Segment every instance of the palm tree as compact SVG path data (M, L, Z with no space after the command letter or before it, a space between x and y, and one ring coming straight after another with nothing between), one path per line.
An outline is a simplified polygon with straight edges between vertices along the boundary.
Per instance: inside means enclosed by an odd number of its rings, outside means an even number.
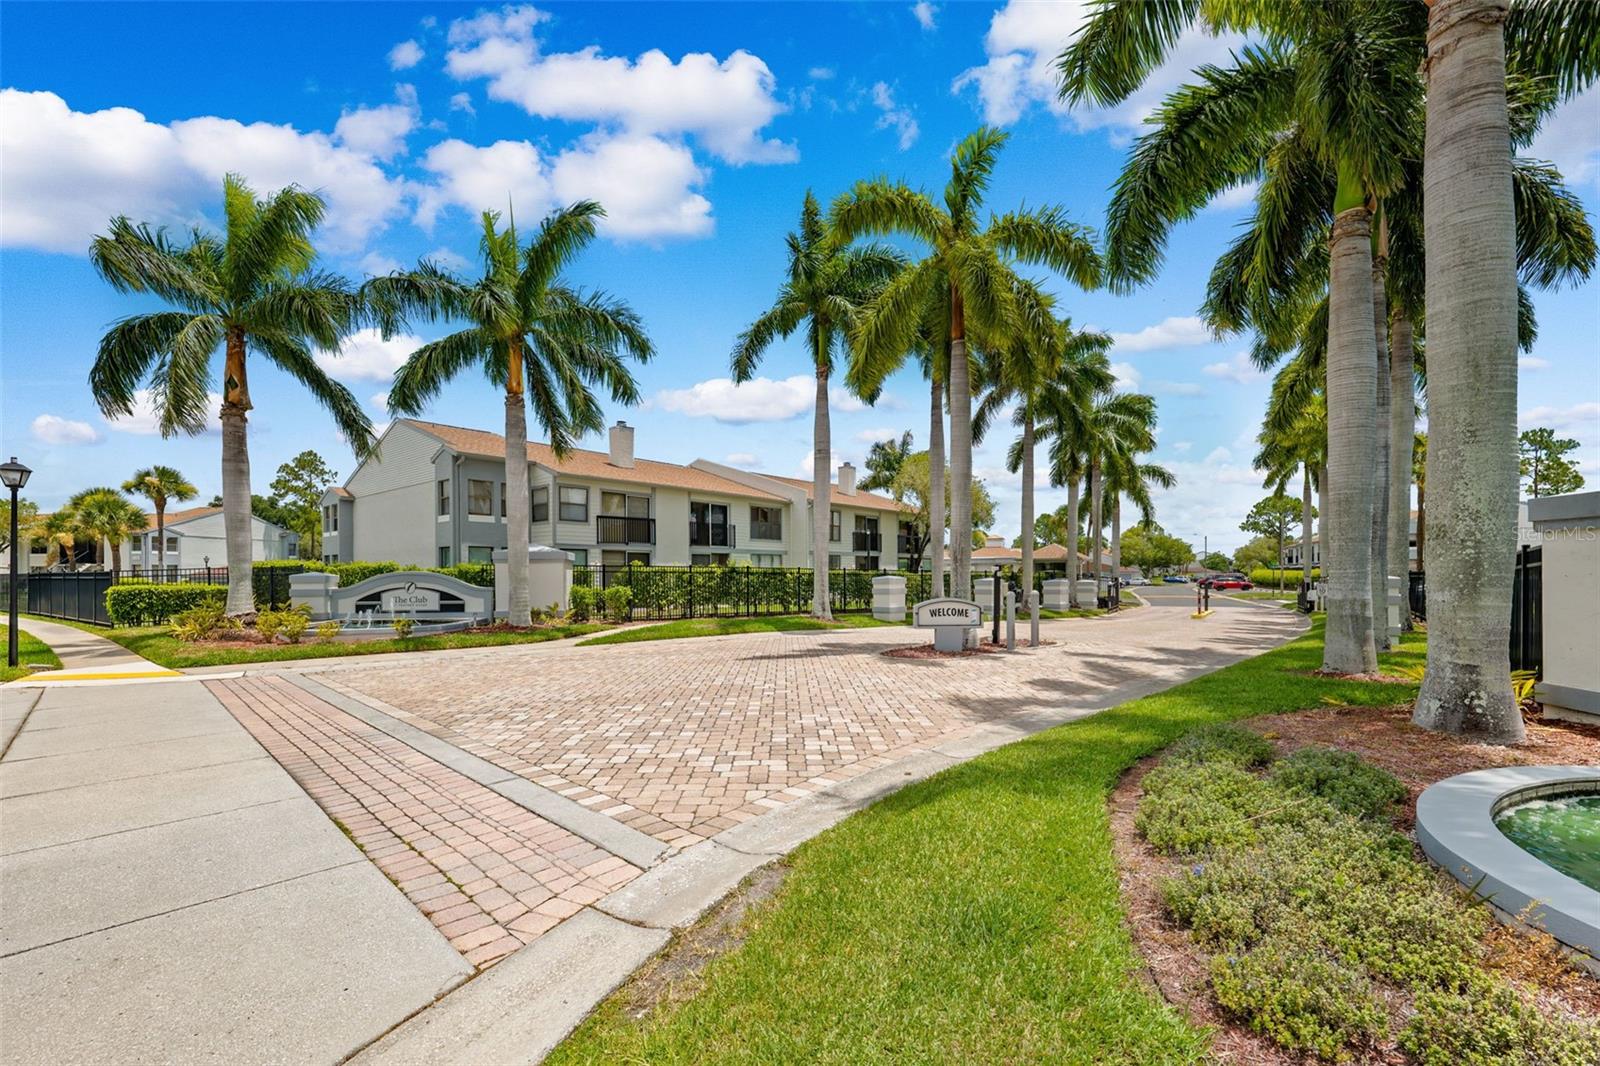
M204 428L214 353L224 350L221 415L223 504L229 578L227 610L231 616L253 613L250 493L247 414L252 407L246 357L252 351L296 379L330 412L338 428L359 456L372 446L372 425L355 397L318 367L311 348L334 350L360 319L360 302L343 277L316 270L310 234L324 215L322 198L293 186L260 201L240 178L231 174L224 181L225 232L221 237L195 229L186 244L173 244L163 232L118 216L90 246L91 263L117 291L158 296L174 309L133 315L114 324L102 339L89 381L101 410L112 417L132 414L141 382L148 380L163 435L200 432Z
M1424 224L1428 245L1425 285L1429 314L1430 447L1427 461L1434 521L1447 534L1435 542L1430 563L1427 667L1413 719L1420 726L1503 743L1520 743L1526 733L1509 680L1509 641L1518 472L1516 460L1517 202L1513 187L1513 132L1507 98L1507 43L1527 72L1559 77L1561 91L1570 94L1600 74L1600 16L1594 5L1578 2L1527 5L1507 24L1507 0L1436 0L1429 9L1426 139L1423 182Z
M122 490L142 496L150 501L156 515L158 564L165 571L165 512L169 502L181 502L194 498L198 493L198 489L186 480L181 473L174 468L162 465L155 465L138 471L122 485Z
M51 514L40 519L37 528L37 535L44 539L48 545L45 564L47 568L57 565L64 555L69 568L74 561L74 551L78 528L76 517L68 506L63 506Z
M1104 496L1108 474L1121 464L1136 463L1134 457L1155 448L1156 403L1152 395L1132 393L1105 393L1083 412L1081 433L1088 484L1088 503L1091 544L1090 557L1098 595L1104 572L1103 560ZM1125 487L1138 482L1137 472L1124 471L1119 478Z
M1151 492L1151 487L1170 488L1176 484L1176 478L1169 469L1158 464L1139 462L1142 449L1118 451L1109 457L1104 478L1107 490L1111 493L1111 549L1113 574L1121 574L1121 500L1126 495L1140 510L1140 524L1147 529L1154 523L1155 508Z
M1319 391L1303 398L1293 395L1291 372L1299 369L1292 364L1276 378L1267 417L1257 440L1261 447L1252 465L1267 474L1263 486L1283 494L1289 481L1298 471L1302 481L1301 509L1302 569L1302 589L1308 589L1311 583L1313 522L1320 512L1313 504L1313 488L1321 486L1321 471L1326 458L1327 431L1325 398ZM1292 411L1283 409L1290 404L1294 405Z
M103 563L101 542L109 543L112 571L121 571L121 547L123 541L148 529L147 515L116 488L99 487L84 490L72 497L68 505L80 534L91 537L96 544L96 560Z
M528 579L529 491L526 417L529 404L557 457L566 456L577 438L603 428L602 412L592 389L605 387L614 403L631 405L638 401L638 388L622 356L647 361L654 351L637 315L623 302L601 293L584 293L565 284L559 272L593 240L604 208L591 201L582 201L549 214L525 248L519 248L514 223L500 231L498 212L483 212L480 248L485 271L478 281L463 281L431 262L421 261L415 270L372 279L362 287L387 336L400 329L409 318L462 320L468 327L418 348L396 372L387 403L392 412L416 415L457 373L474 366L505 392L505 471L508 552L509 620L514 627L531 625Z
M902 255L879 245L850 247L829 233L815 197L808 189L803 202L799 230L788 235L789 259L787 277L772 306L738 336L731 357L733 380L749 381L766 349L779 337L787 337L805 324L808 351L815 375L815 406L813 432L813 492L812 525L813 617L831 620L827 561L830 526L829 487L832 462L828 395L835 352L844 350L863 304L875 297L889 278L905 265Z
M949 351L946 384L950 410L951 525L952 581L957 595L971 595L972 516L971 511L972 393L967 331L1000 333L1015 313L1015 263L1045 265L1087 289L1100 285L1101 262L1090 231L1069 222L1058 207L1024 210L980 220L982 200L1007 133L983 126L956 145L941 207L926 193L884 179L862 182L836 202L830 217L842 238L897 232L925 243L928 255L897 275L863 316L854 338L859 360L852 373L868 393L914 347L932 308L939 308L941 329L935 334L935 352Z
M1413 475L1417 488L1417 527L1416 531L1417 551L1417 569L1426 572L1425 557L1427 514L1426 493L1426 467L1428 436L1427 432L1417 432L1414 437L1412 465Z
M980 444L994 420L1009 406L1019 434L1008 454L1008 471L1021 474L1021 568L1023 590L1033 589L1034 554L1033 533L1035 510L1035 450L1041 424L1069 421L1092 403L1096 394L1110 389L1114 381L1107 356L1112 339L1103 333L1074 330L1070 321L1051 318L1052 300L1031 284L1023 286L1018 295L1019 306L1033 310L1018 317L1026 324L1021 332L984 351L980 361L981 397L973 419L973 441Z

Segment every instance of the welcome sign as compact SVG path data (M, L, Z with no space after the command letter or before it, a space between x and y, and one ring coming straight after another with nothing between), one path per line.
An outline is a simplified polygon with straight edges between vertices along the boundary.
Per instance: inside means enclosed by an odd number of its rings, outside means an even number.
M922 601L914 606L914 626L920 628L933 628L952 627L966 629L981 627L982 621L981 608L976 602L945 597Z
M391 613L412 612L436 612L440 610L440 593L437 588L422 586L413 581L408 583L402 588L387 590L382 594L381 600L384 610Z

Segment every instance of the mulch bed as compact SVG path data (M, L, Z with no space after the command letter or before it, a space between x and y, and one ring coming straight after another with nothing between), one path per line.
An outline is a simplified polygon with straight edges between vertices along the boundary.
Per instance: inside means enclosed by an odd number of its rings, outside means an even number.
M985 654L1003 653L1008 650L1004 642L998 644L986 639L975 648L954 652L936 651L931 643L899 646L885 650L881 654L892 658L942 660L967 658ZM1016 642L1016 649L1020 650L1032 647L1031 640L1019 637ZM1051 646L1054 641L1040 639L1038 647Z
M1411 724L1409 704L1382 708L1331 707L1255 718L1238 723L1271 739L1280 756L1309 745L1338 747L1355 753L1398 777L1410 793L1396 820L1397 828L1413 833L1416 797L1428 785L1458 773L1505 766L1539 764L1600 764L1600 728L1529 719L1527 743L1516 748L1473 743L1423 730ZM1158 754L1140 761L1127 773L1111 796L1109 808L1114 850L1129 929L1147 965L1147 975L1164 997L1197 1024L1213 1028L1212 1051L1220 1063L1301 1064L1320 1060L1287 1051L1229 1018L1213 1000L1209 988L1210 954L1166 913L1159 891L1161 881L1176 874L1182 864L1149 848L1133 825L1143 777L1162 757ZM1488 965L1523 987L1547 1007L1600 1019L1600 979L1571 967L1550 938L1528 935L1496 923L1486 938ZM1381 1047L1354 1061L1375 1064L1404 1063L1408 1059L1395 1047Z

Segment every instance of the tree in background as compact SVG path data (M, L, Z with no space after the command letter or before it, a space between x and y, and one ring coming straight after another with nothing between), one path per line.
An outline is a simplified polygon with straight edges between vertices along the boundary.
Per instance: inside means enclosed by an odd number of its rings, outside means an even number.
M141 382L148 380L162 435L201 433L205 426L214 352L223 349L221 477L229 579L226 610L232 616L254 613L247 416L252 407L246 359L251 352L282 369L325 407L357 455L366 455L373 443L372 423L351 391L331 378L313 357L313 347L333 352L362 319L361 302L343 277L316 269L311 234L325 214L324 200L292 185L260 201L237 175L224 180L225 231L222 237L196 230L184 245L172 244L162 232L118 216L92 243L89 256L96 271L118 292L159 297L172 309L132 315L114 324L103 337L88 381L99 407L109 418L132 414Z
M139 470L121 486L123 490L150 501L156 517L158 565L165 569L165 517L168 504L193 499L199 490L174 468L162 465L154 465Z
M1276 553L1270 565L1278 571L1278 583L1281 591L1283 585L1282 556L1284 542L1291 532L1302 520L1301 503L1280 491L1257 502L1240 526L1243 531L1270 538L1275 542ZM1314 507L1310 515L1313 519L1317 516Z
M1522 432L1518 438L1520 477L1525 484L1526 496L1537 497L1574 492L1582 488L1586 482L1572 461L1564 457L1581 446L1577 440L1556 437L1554 429L1541 427Z
M92 540L95 546L96 561L103 563L102 542L109 544L112 571L121 570L121 545L125 540L148 529L148 519L144 511L123 495L117 488L97 487L84 490L72 497L68 505L79 535Z
M922 557L932 537L930 468L927 452L917 452L907 457L901 466L890 489L893 497L908 514L901 517L911 526L908 548L908 569L915 571L920 569ZM994 505L982 481L976 480L971 484L970 505L974 523L980 529L994 522ZM944 513L947 529L952 481L947 475L944 481Z
M37 528L39 522L37 505L31 501L19 498L17 512L18 536L25 543L39 535ZM11 503L8 497L0 500L0 551L10 550L12 546L10 541ZM26 550L19 560L19 569L26 569L25 562Z
M416 415L455 375L470 368L482 371L503 393L508 561L508 622L521 628L531 625L528 570L530 488L528 475L527 418L529 403L557 458L567 456L575 439L603 428L604 420L594 389L604 387L615 404L637 404L639 391L625 360L647 361L655 351L636 313L626 303L601 293L584 293L565 284L561 272L594 240L604 209L593 201L581 201L547 215L526 247L519 247L514 223L501 231L498 212L483 212L480 246L484 274L476 280L461 280L431 262L422 261L415 270L372 279L362 287L388 337L399 331L411 317L458 320L467 327L419 347L396 373L387 401L391 412Z
M1278 568L1280 564L1274 553L1280 550L1274 537L1267 535L1258 535L1242 546L1235 550L1232 561L1234 569L1247 574L1258 568Z
M872 444L865 460L867 475L858 482L858 488L867 491L884 491L891 487L895 477L906 458L913 454L913 434L906 430L898 440L892 438Z
M1080 538L1081 521L1074 522L1071 506L1065 504L1055 510L1041 515L1034 522L1034 540L1036 548L1054 543L1073 548Z
M314 450L306 450L281 465L269 487L274 501L289 524L284 527L300 534L300 554L302 558L319 558L321 554L321 499L337 478L337 473Z
M1201 562L1206 569L1214 571L1228 571L1232 565L1232 561L1229 556L1220 551L1212 551L1204 556Z
M1120 543L1121 557L1126 564L1137 567L1148 577L1155 573L1176 569L1194 560L1195 553L1189 544L1168 534L1153 522L1149 527L1137 526L1123 532Z
M831 621L828 557L830 529L829 487L832 468L829 392L835 356L848 352L848 339L863 306L876 296L904 262L902 255L876 243L852 248L830 231L813 194L808 190L804 198L798 230L789 234L787 275L773 304L737 337L730 360L734 382L749 381L764 353L776 341L804 327L806 347L814 375L812 552L813 591L811 616Z
M47 555L45 562L47 568L59 565L71 566L76 562L75 551L78 534L75 516L66 505L36 522L37 535L46 541Z

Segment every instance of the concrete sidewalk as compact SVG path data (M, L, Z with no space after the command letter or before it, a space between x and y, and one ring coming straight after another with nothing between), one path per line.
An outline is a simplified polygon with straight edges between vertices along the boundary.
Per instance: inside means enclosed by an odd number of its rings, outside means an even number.
M0 690L5 717L22 725L0 764L0 982L0 1024L7 1063L166 1062L337 1062L464 980L472 969L200 683L102 684Z
M153 663L105 637L73 626L29 618L19 621L18 628L48 644L62 662L62 669L35 673L12 684L26 687L40 684L84 680L95 681L171 677L180 676L177 672Z

